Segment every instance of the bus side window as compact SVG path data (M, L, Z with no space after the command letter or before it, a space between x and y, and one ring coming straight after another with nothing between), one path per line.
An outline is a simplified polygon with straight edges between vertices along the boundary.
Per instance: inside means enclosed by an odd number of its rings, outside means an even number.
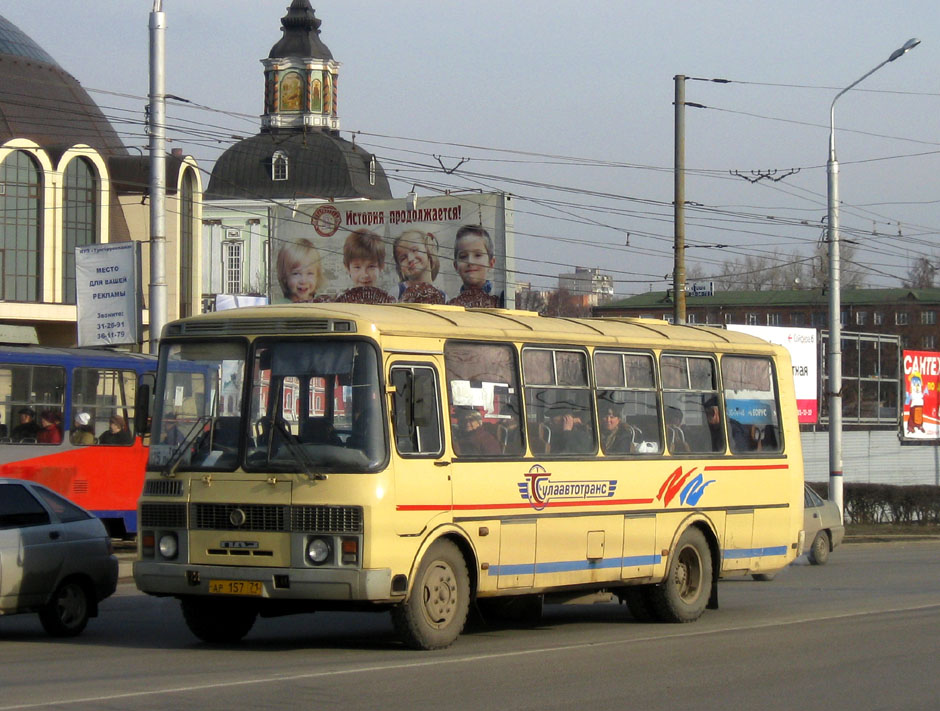
M520 391L518 381L515 348L509 344L450 341L445 346L445 367L451 419L451 436L456 439L471 429L475 429L479 419L479 430L487 434L473 437L475 441L461 453L459 442L455 441L455 453L473 456L519 456L525 449L521 419ZM463 437L465 442L472 438Z
M393 366L390 376L390 382L394 387L392 415L394 419L393 430L396 446L400 454L422 456L439 456L442 450L441 444L440 401L436 373L432 368L423 366L403 366Z
M733 454L747 454L755 452L782 452L779 423L780 419L777 407L777 392L773 363L770 359L761 357L725 356L721 362L722 373L730 447Z

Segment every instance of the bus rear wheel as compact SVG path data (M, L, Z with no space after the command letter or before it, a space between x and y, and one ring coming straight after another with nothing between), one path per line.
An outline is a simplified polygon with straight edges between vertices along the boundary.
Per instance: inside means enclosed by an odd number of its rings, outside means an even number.
M670 562L665 581L650 589L650 601L659 619L666 622L684 623L694 621L702 615L708 603L712 581L712 560L710 550L703 534L699 529L691 527L686 529L680 537Z
M391 614L396 630L403 641L412 648L427 650L443 648L453 644L465 625L469 608L469 576L465 560L455 544L447 539L440 539L432 544L420 564L411 593L406 601L393 608Z
M195 597L181 598L181 607L185 622L192 633L201 640L212 643L232 643L240 641L251 629L257 617L256 609L240 601L221 599L211 599Z

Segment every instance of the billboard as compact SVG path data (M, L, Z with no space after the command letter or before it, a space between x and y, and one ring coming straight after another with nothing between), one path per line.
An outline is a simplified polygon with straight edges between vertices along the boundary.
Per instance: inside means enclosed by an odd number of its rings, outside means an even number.
M732 325L728 324L727 329L753 335L774 344L784 346L791 356L794 385L797 402L799 423L818 423L817 355L818 339L816 330L811 328L798 328L762 326Z
M940 438L940 419L938 419L938 405L940 405L940 393L938 393L938 381L940 381L940 352L916 351L903 350L904 401L902 419L902 440L927 440Z
M125 242L114 244L100 244L77 247L75 258L79 346L98 346L132 344L139 342L142 297L140 283L140 251L138 242Z
M340 301L363 303L451 303L467 306L505 306L507 259L512 247L507 248L507 197L503 194L470 194L408 199L333 202L276 208L270 246L269 303Z

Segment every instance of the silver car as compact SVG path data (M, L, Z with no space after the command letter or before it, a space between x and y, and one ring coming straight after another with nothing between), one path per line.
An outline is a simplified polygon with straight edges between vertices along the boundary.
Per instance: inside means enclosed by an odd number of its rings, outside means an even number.
M821 565L827 562L830 552L841 543L844 537L845 530L838 506L833 502L822 498L809 486L805 484L804 501L804 519L805 541L803 552L808 554L809 561L815 565Z
M76 636L84 630L90 617L97 616L99 602L115 592L118 575L118 562L112 552L111 541L102 522L93 515L45 487L29 481L0 478L0 615L37 611L46 633L61 637Z

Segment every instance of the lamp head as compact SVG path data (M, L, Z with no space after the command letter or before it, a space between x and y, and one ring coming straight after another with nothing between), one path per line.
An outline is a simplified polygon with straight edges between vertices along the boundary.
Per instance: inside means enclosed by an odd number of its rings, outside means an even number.
M918 45L921 41L916 38L911 38L901 47L896 50L892 53L887 61L889 62L893 61Z

